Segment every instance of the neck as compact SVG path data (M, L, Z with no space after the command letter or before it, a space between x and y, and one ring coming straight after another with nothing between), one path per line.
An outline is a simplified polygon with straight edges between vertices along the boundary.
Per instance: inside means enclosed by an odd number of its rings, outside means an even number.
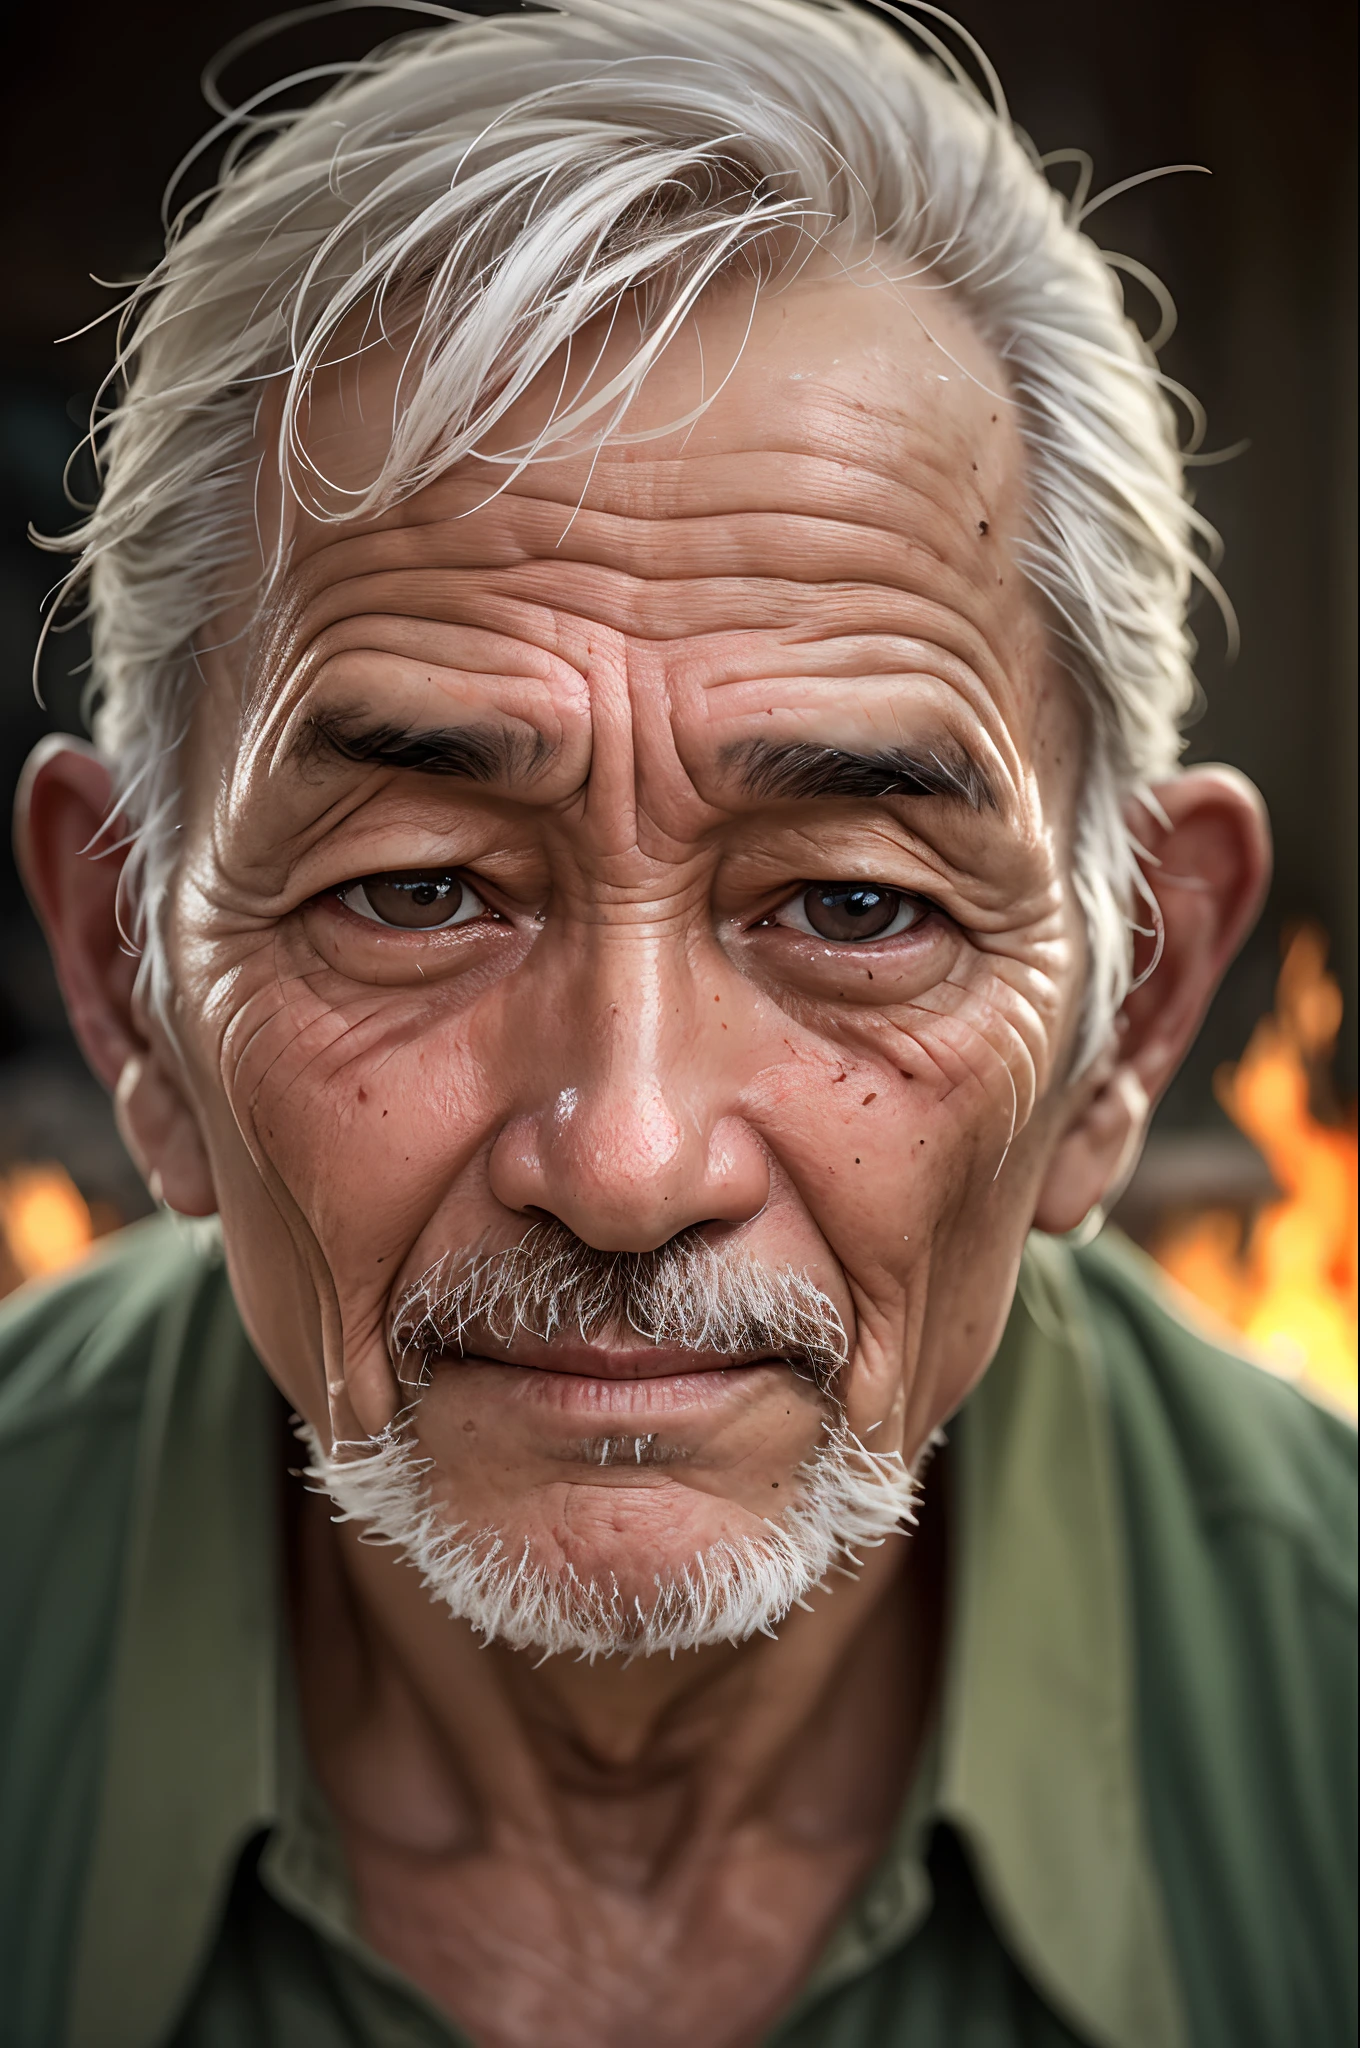
M669 1657L584 1661L490 1648L425 1594L414 1572L389 1550L363 1544L314 1497L299 1502L294 1553L295 1640L304 1719L312 1760L342 1824L423 1853L465 1854L507 1833L605 1883L650 1884L664 1868L707 1858L723 1838L751 1825L823 1833L890 1829L929 1712L940 1631L941 1533L933 1500L916 1535L867 1552L859 1575L817 1592L781 1626L778 1637Z

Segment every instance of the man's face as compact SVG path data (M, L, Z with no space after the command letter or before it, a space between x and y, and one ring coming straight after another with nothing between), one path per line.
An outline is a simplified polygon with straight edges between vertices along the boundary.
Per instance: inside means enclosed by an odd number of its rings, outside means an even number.
M738 291L709 305L649 380L626 428L677 420L727 371L718 399L687 430L521 469L471 463L375 521L340 528L301 520L279 610L250 660L215 653L191 746L185 856L169 923L182 1059L210 1153L234 1285L254 1340L289 1397L326 1438L376 1434L413 1398L393 1365L392 1318L404 1292L440 1261L506 1249L551 1217L593 1248L645 1253L698 1226L718 1257L806 1276L833 1301L850 1340L837 1391L849 1425L871 1448L914 1456L988 1362L1004 1320L1041 1173L1055 1140L1084 967L1079 918L1067 877L1081 732L1015 554L1026 521L1020 443L999 370L944 297L860 280L811 279L756 303ZM780 1510L823 1425L817 1388L779 1361L739 1362L567 1334L559 1343L481 1338L434 1365L415 1422L448 1512L585 1579L616 1574L628 1599ZM391 402L382 362L317 395L308 435L321 468L362 470ZM504 428L504 446L532 435L549 402L533 392ZM605 1443L648 1443L649 1457L600 1459ZM618 366L607 339L596 382Z

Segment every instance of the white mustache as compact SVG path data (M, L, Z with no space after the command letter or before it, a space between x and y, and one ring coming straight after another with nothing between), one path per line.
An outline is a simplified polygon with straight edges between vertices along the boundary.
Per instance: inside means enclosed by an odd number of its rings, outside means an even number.
M463 1355L465 1335L474 1328L505 1344L521 1332L549 1342L558 1333L577 1335L584 1341L632 1333L648 1343L729 1355L773 1355L805 1369L826 1392L848 1356L848 1338L836 1307L820 1287L795 1269L770 1270L744 1255L724 1257L696 1230L683 1232L652 1252L605 1252L588 1245L558 1221L538 1222L511 1248L470 1258L446 1254L402 1293L392 1315L390 1348L400 1378L407 1384L425 1384L433 1358Z

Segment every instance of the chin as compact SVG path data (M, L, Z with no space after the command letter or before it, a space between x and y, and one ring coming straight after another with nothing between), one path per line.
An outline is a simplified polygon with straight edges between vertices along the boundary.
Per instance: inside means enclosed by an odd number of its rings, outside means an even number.
M828 1425L814 1454L785 1481L767 1481L773 1510L768 1516L658 1470L552 1479L495 1512L475 1482L463 1488L431 1465L410 1429L394 1425L377 1437L325 1451L309 1427L299 1431L311 1453L309 1476L331 1496L340 1515L398 1550L415 1568L430 1595L485 1638L540 1655L615 1656L667 1654L769 1634L858 1546L878 1544L914 1522L917 1482L899 1456L870 1453L838 1423Z
M770 1533L770 1524L738 1502L709 1493L678 1479L658 1473L606 1481L574 1478L534 1490L522 1507L483 1519L479 1526L496 1529L505 1554L526 1552L536 1567L556 1582L614 1589L624 1609L631 1614L657 1601L659 1589L676 1584L720 1555L746 1549ZM789 1491L787 1478L771 1495ZM456 1515L445 1509L450 1524Z

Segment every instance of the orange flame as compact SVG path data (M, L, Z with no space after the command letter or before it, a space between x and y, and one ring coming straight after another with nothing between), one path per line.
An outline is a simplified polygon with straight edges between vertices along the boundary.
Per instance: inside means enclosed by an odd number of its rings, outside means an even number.
M1287 948L1277 986L1275 1012L1258 1023L1240 1063L1219 1070L1215 1093L1233 1120L1262 1153L1282 1194L1245 1228L1232 1210L1207 1210L1173 1228L1153 1249L1164 1268L1207 1308L1242 1334L1260 1361L1352 1413L1357 1405L1357 1144L1355 1126L1321 1122L1311 1109L1311 1078L1326 1069L1341 1024L1342 1000L1337 982L1325 971L1326 939L1316 928L1299 930Z
M66 1172L58 1165L21 1166L0 1181L0 1232L11 1284L56 1272L80 1258L93 1240L94 1228L89 1208Z

